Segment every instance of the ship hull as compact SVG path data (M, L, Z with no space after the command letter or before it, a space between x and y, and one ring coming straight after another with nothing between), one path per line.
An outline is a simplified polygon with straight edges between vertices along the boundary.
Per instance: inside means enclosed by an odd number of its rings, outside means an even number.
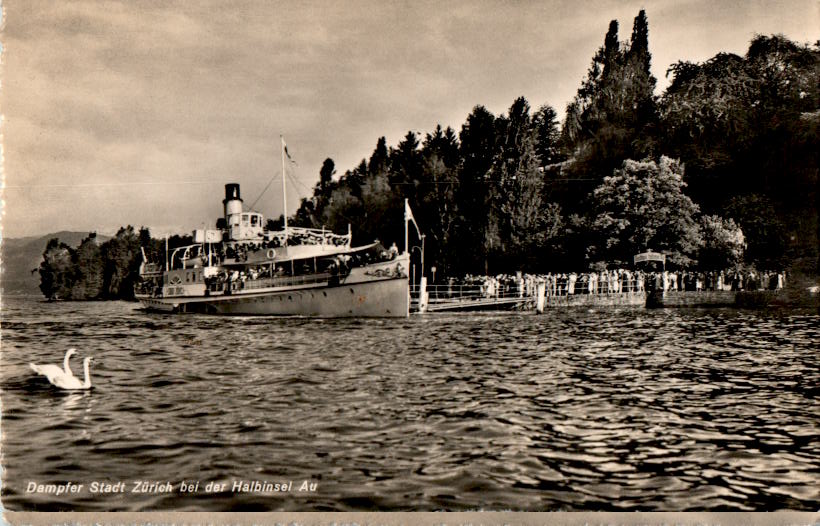
M249 315L296 316L333 318L342 317L407 317L409 313L409 289L407 277L399 272L386 277L365 274L363 269L354 269L353 273L341 282L336 284L320 283L314 285L270 290L239 292L223 295L166 297L136 296L147 309L164 312L197 313L224 315Z

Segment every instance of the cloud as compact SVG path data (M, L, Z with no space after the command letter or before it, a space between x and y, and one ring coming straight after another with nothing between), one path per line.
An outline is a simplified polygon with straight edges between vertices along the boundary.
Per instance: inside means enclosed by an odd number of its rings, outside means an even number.
M429 132L438 124L459 129L471 108L480 103L496 114L505 112L516 97L524 95L535 109L546 102L561 113L577 89L612 17L618 19L624 40L642 3L598 0L584 3L475 0L443 4L429 0L410 3L367 0L335 2L320 0L270 2L77 0L70 2L27 0L6 5L2 98L7 207L3 221L4 235L19 236L64 229L113 229L122 224L198 225L221 212L222 184L239 181L246 196L256 196L279 171L278 135L284 134L300 166L288 197L291 212L315 183L323 159L332 157L340 174L369 156L382 134L393 146L410 130ZM792 2L787 11L756 0L747 3L675 2L665 0L648 6L653 66L662 86L666 67L679 58L702 60L724 49L743 53L753 32L781 31L798 40L817 31L818 21L814 0ZM282 212L277 192L259 202L269 216Z

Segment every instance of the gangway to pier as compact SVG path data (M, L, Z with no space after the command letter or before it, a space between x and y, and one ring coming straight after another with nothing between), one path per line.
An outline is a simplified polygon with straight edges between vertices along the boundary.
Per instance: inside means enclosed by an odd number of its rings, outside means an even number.
M487 286L479 285L442 284L444 285L428 285L426 289L427 299L426 312L492 309L505 310L528 307L533 304L534 298L517 287L499 288L499 290L487 290ZM411 286L411 312L419 312L421 290L419 285Z

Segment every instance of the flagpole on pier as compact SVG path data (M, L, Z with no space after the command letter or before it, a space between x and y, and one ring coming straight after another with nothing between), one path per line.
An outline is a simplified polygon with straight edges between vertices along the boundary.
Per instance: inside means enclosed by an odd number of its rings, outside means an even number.
M284 224L285 240L284 245L287 246L288 233L287 212L286 180L286 175L285 168L286 170L285 159L286 145L283 136L280 135L282 152L281 151L282 159L282 177L283 199L283 212Z
M404 222L404 229L405 253L409 253L408 238L408 224L409 220L408 216L409 204L408 199L405 199Z

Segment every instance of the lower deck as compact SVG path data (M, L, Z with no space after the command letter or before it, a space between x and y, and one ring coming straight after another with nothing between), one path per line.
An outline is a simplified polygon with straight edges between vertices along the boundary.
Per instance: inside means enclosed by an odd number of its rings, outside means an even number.
M408 262L406 257L400 257L390 261L352 269L349 274L343 277L326 273L286 278L271 278L232 282L227 286L214 290L202 283L183 283L170 285L162 290L171 294L140 294L136 296L147 309L170 312L193 312L213 314L260 315L289 315L319 317L405 317L409 315L410 295L406 271Z

